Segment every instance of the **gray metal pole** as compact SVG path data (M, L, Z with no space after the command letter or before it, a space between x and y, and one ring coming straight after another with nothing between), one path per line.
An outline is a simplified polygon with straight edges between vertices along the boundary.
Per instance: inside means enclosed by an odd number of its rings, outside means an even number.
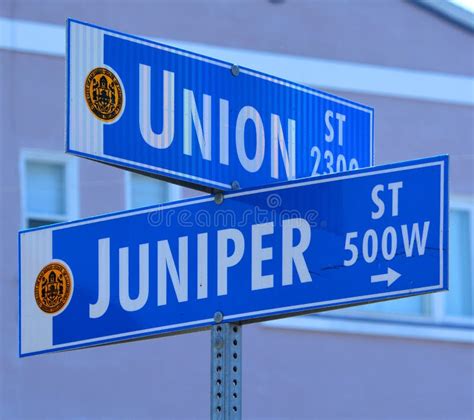
M242 375L241 371L242 327L240 324L232 323L224 323L213 326L211 332L211 419L216 420L241 420L241 403Z

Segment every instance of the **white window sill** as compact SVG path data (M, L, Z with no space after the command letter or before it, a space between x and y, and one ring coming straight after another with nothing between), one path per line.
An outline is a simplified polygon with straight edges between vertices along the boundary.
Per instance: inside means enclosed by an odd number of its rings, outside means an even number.
M332 315L323 315L309 315L286 318L263 322L264 327L311 331L345 333L367 335L397 337L443 341L466 343L474 343L474 326L438 324L434 322L418 322L385 320L381 318L372 318L352 317Z

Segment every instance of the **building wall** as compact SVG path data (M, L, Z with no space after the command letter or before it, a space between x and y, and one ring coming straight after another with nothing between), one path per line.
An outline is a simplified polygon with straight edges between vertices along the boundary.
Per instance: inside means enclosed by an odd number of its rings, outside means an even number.
M210 333L204 332L21 359L17 357L18 314L17 232L21 225L19 158L21 149L64 150L64 59L60 57L0 50L0 131L1 231L0 341L0 418L206 418L209 414ZM278 5L265 1L101 1L8 1L1 3L0 16L62 25L68 16L136 34L334 60L469 76L473 76L472 34L404 1L286 1ZM243 327L243 418L400 419L416 418L467 419L473 414L474 346L463 342L297 330L260 324ZM474 193L474 119L472 104L454 104L449 101L428 101L339 90L334 93L375 107L375 163L385 163L443 153L451 154L451 193L471 197ZM80 218L124 208L124 171L81 159L80 164Z
M111 27L124 32L225 46L283 53L422 70L471 75L474 70L474 62L469 54L460 54L455 46L468 45L472 40L472 34L436 16L405 1L351 0L286 0L278 3L265 0L167 0L156 2L148 0L123 0L119 2L108 0L98 2L74 0L42 0L40 8L38 0L11 0L10 13L17 18L62 24L70 17Z

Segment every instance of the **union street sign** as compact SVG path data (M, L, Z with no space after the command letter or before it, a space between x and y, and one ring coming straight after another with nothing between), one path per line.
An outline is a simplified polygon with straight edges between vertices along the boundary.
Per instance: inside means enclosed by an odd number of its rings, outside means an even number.
M226 62L133 36L70 19L67 25L67 120L66 152L207 191L254 187L295 179L367 167L373 165L373 109L342 98Z
M225 322L247 322L444 290L448 289L447 266L448 216L448 158L443 156L408 162L393 164L227 193L222 197L209 195L156 206L23 231L19 235L20 265L20 356L120 341L212 326L216 313Z

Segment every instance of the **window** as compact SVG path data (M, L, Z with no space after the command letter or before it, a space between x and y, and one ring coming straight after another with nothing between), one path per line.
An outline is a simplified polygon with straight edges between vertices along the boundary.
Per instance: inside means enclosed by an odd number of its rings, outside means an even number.
M452 198L449 219L449 292L445 292L406 298L327 312L316 315L291 318L268 322L267 325L279 327L357 333L402 336L418 338L429 338L473 342L474 336L474 197Z
M22 150L20 164L22 199L22 225L26 228L32 228L73 219L78 217L78 195L77 180L78 172L76 158L70 157L62 153L31 150Z
M125 182L126 188L126 207L129 209L154 205L178 199L180 196L180 187L173 184L155 179L154 178L130 172L125 173L126 178Z
M449 234L450 246L449 270L450 292L446 295L445 306L445 312L448 317L473 317L474 313L473 309L474 303L473 276L474 242L472 238L474 228L473 224L474 218L472 209L464 208L463 207L450 211L450 230Z

